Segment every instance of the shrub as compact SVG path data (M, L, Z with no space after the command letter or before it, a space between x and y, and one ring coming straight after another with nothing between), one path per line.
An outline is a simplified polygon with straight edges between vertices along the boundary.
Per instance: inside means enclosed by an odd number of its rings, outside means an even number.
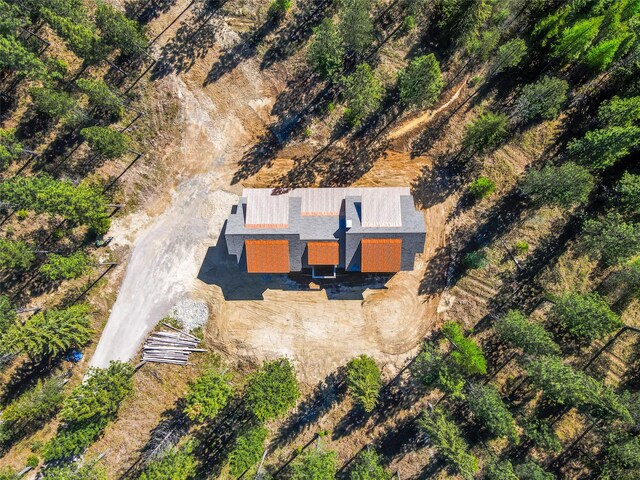
M486 374L486 360L481 349L475 341L469 338L465 337L461 326L454 322L448 322L443 325L441 330L444 336L452 343L453 347L450 357L459 368L467 375Z
M473 480L478 470L478 463L476 458L468 452L468 446L456 424L449 420L444 412L441 408L437 408L430 412L426 412L419 418L418 423L428 436L430 441L434 446L440 455L442 455L461 477L467 480Z
M29 455L27 458L26 465L27 467L36 468L39 464L40 462L38 456L34 455Z
M277 418L283 415L295 405L300 395L293 365L287 358L280 358L270 362L265 362L261 368L250 377L246 395L246 401L249 409L261 422Z
M483 269L490 263L485 253L481 251L476 251L474 252L470 252L465 254L463 258L463 266L467 269L471 270L476 269Z
M46 278L52 281L67 279L75 279L87 273L91 268L91 258L85 253L81 251L77 251L67 257L53 253L48 255L45 263L40 268L40 273Z
M201 423L205 421L214 419L217 415L227 404L233 393L233 389L230 382L231 378L228 373L222 373L214 368L210 368L189 387L189 391L185 399L185 404L184 413L192 420Z
M379 393L382 383L380 371L374 359L365 355L362 355L351 360L347 365L347 383L349 391L359 405L367 412L371 412L377 404Z
M534 203L539 206L558 206L567 208L573 205L586 202L595 184L594 178L587 169L568 161L560 166L546 166L540 170L531 170L526 176L521 188L522 192L531 198Z
M238 478L247 470L258 464L264 452L264 445L268 432L264 427L255 427L245 432L238 437L232 450L229 455L230 474L235 478Z
M433 53L413 59L403 70L398 73L398 86L400 94L400 101L405 108L426 108L431 106L437 101L444 86L444 82L441 75L440 66Z
M270 12L276 15L282 15L286 14L286 12L290 10L292 5L292 0L273 0L270 5Z
M569 86L566 81L553 77L546 76L534 83L525 86L515 104L515 113L526 121L538 119L552 119L558 116L560 110L566 99Z
M529 249L529 243L523 240L519 240L514 243L514 252L516 256L520 256L525 254L528 253Z
M119 132L109 127L103 127L95 126L85 128L80 131L81 135L95 152L108 158L116 158L121 156L127 151L130 139L126 134Z
M487 197L494 193L496 188L495 182L486 177L479 177L470 184L469 188L469 192L475 199L479 200Z
M478 117L476 120L467 125L463 140L463 146L466 148L473 148L477 153L482 153L495 148L505 139L508 133L507 129L508 119L507 115L499 113L486 112Z
M515 310L510 310L505 316L496 321L495 326L496 331L500 339L505 342L514 347L519 348L526 354L533 355L556 355L560 353L560 348L553 340L551 336L540 324L529 321L525 315L519 311Z
M623 324L619 317L609 307L605 300L596 293L587 294L569 293L561 297L554 306L550 316L563 327L569 333L576 338L587 341L594 341L620 328Z
M474 416L475 422L479 428L484 428L493 435L499 437L508 438L512 444L519 444L519 435L517 431L515 422L513 417L500 397L499 392L492 386L479 384L475 384L470 387L467 397L467 403L468 407Z

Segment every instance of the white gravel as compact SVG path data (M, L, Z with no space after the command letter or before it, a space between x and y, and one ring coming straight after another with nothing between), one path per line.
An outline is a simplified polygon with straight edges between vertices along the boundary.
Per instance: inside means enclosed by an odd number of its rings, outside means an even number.
M169 316L176 319L186 331L191 331L206 324L209 312L207 304L205 302L197 301L189 299L185 299L176 304L170 311Z

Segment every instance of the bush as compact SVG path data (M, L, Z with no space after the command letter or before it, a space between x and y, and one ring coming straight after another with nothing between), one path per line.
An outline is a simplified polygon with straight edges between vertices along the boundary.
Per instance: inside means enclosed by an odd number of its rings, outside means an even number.
M419 426L423 429L438 452L441 455L448 461L459 475L466 480L473 480L478 470L478 463L476 458L468 452L468 446L456 424L449 420L444 412L441 408L437 408L430 412L426 412L419 418L418 422Z
M488 178L484 177L479 177L470 184L469 188L469 192L475 199L479 200L487 197L495 192L496 186L494 182Z
M40 273L49 280L54 281L65 279L75 279L87 273L91 268L91 259L88 255L81 251L77 251L67 257L53 253L48 255L45 263L40 268Z
M461 326L454 322L448 322L443 325L441 331L446 338L452 343L453 347L450 357L457 366L467 375L473 375L478 374L482 375L486 374L486 360L481 349L475 341L469 338L465 337Z
M214 419L217 415L227 404L233 393L233 389L230 382L231 378L229 374L219 372L216 368L211 368L189 387L189 391L185 399L185 406L184 411L188 418L194 421L201 423L205 421Z
M258 464L264 452L264 445L268 432L264 427L255 427L245 432L238 437L232 450L229 455L229 471L234 478L239 478L244 472Z
M511 443L516 444L520 441L515 422L513 417L500 397L499 393L493 386L478 384L474 384L469 390L467 397L467 405L474 416L474 421L479 428L484 428L492 435L509 439Z
M265 362L261 368L250 377L245 399L250 412L260 421L272 420L285 414L290 408L294 407L300 395L293 365L287 358L280 358L270 362Z
M398 85L400 96L400 101L403 106L407 108L426 108L431 106L437 101L444 86L444 82L441 75L440 66L433 53L413 59L408 66L398 73Z
M620 214L610 212L603 220L595 219L587 220L584 224L582 241L588 254L593 258L600 259L607 266L613 266L624 262L632 258L640 252L640 224L626 222Z
M534 83L525 86L515 104L515 113L524 120L529 121L539 119L552 119L558 116L560 110L566 99L569 86L566 81L553 77L546 76Z
M578 339L591 342L601 338L623 326L622 320L609 307L605 300L596 293L587 294L569 293L561 297L554 306L551 312L552 319L557 322L570 334Z
M514 243L514 252L516 256L521 256L529 252L529 243L523 240L519 240Z
M377 403L380 389L382 385L380 371L374 359L365 355L362 355L351 360L347 365L347 383L349 391L359 405L367 412L371 412L375 407Z
M470 252L464 255L462 263L465 269L473 270L474 269L483 269L489 265L489 261L485 253L481 251L474 252Z
M95 126L82 129L80 133L90 146L95 152L108 158L116 158L122 156L127 151L130 139L126 134L119 132L109 127L103 127Z
M508 119L507 115L499 113L486 112L478 117L475 121L467 125L463 140L463 146L466 148L473 148L478 153L482 153L495 148L505 139L508 133L507 129Z
M337 464L335 452L331 451L313 450L307 450L296 458L291 464L291 480L334 480L337 468Z
M368 448L369 449L361 450L355 458L354 465L350 473L349 478L351 480L392 480L393 475L383 467L380 456L372 449Z
M26 466L28 467L35 468L39 465L40 461L37 455L30 455L27 457Z
M522 192L531 198L534 203L539 206L557 206L567 208L573 205L586 202L595 185L594 178L587 169L571 162L557 166L546 166L540 170L531 170L526 176L521 188Z
M282 15L286 14L286 12L290 10L292 5L292 0L272 0L270 7L270 12L276 15Z
M551 336L540 324L529 321L525 315L519 311L515 310L510 310L506 315L496 321L495 326L496 332L501 340L516 348L520 348L525 354L534 355L558 355L560 352L560 348L553 340Z

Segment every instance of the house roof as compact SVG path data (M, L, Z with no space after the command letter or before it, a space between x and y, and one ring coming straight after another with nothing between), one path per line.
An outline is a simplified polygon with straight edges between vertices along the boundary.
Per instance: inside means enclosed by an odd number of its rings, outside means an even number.
M361 272L375 273L394 272L400 271L401 267L402 239L396 239L380 238L370 239L364 238L361 242Z
M339 246L337 241L321 242L311 241L307 243L308 263L310 265L339 265Z
M401 197L410 195L409 187L350 187L348 188L304 188L296 189L283 193L268 189L243 189L243 195L246 199L245 226L249 228L270 228L287 227L290 222L290 215L295 214L301 217L310 216L338 216L342 208L346 197L357 197L360 201L361 220L362 226L366 228L387 227L402 227L402 218ZM299 213L291 208L291 201L294 197L300 199Z
M248 273L289 273L290 269L289 258L289 244L288 240L255 240L249 239L245 241L245 246L247 266Z

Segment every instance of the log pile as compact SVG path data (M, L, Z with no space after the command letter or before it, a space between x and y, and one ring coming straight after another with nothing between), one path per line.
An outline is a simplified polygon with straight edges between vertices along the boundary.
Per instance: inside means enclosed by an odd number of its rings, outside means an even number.
M205 352L207 349L197 348L200 340L194 336L176 329L165 323L162 324L175 331L162 331L152 334L146 341L143 348L142 362L147 362L164 363L180 365L187 365L189 357L192 352Z

